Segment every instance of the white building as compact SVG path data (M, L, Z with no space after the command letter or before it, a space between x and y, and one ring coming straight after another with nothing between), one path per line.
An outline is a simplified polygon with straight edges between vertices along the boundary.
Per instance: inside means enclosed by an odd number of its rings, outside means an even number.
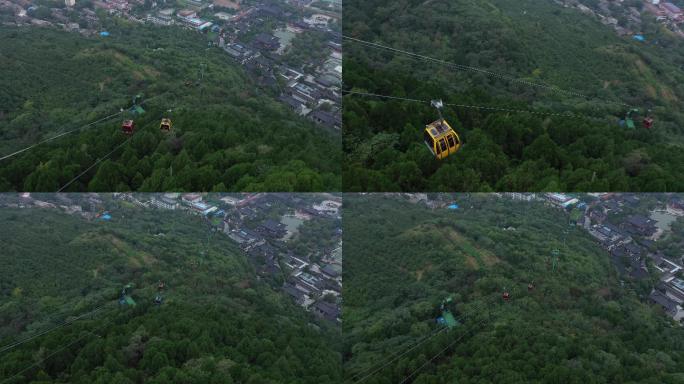
M174 210L178 208L179 204L176 200L165 197L167 196L164 196L160 197L153 197L151 200L151 204L156 207L162 209Z

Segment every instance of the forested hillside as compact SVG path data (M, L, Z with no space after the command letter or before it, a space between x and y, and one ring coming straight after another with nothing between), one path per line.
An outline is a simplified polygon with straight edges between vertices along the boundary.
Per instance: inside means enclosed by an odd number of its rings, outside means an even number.
M0 157L113 114L132 105L134 97L140 94L145 114L133 116L126 113L43 144L4 160L0 169L0 190L56 191L122 143L109 157L77 179L66 190L116 191L123 190L157 191L162 190L207 191L273 190L284 191L336 190L340 188L340 148L339 137L294 114L271 95L260 89L242 73L243 69L217 47L207 47L207 36L177 27L153 27L104 18L109 37L85 37L48 28L0 28ZM134 118L138 129L129 143L121 130L122 120ZM171 134L159 131L161 117L170 117L174 123Z
M431 209L398 197L348 195L345 199L344 340L345 383L430 383L684 383L684 330L657 309L640 300L641 289L628 282L621 286L607 252L600 248L580 229L568 226L567 218L561 211L538 204L515 202L489 195L453 196L460 209ZM459 324L449 329L437 323L441 301L450 296L453 300L449 307ZM560 250L555 269L552 255L553 249ZM509 300L504 300L504 291L510 294Z
M336 343L337 331L327 324L317 324L288 298L258 279L240 250L222 233L209 235L208 227L197 218L189 219L186 214L167 211L149 211L121 206L113 211L111 221L89 220L48 209L0 209L3 249L0 259L3 272L0 276L0 382L5 383L271 383L339 383L341 373L340 358ZM121 291L128 282L133 286L129 292L136 306L118 304ZM162 305L153 304L160 280L164 284Z
M343 143L346 158L343 176L346 191L403 189L409 191L567 190L571 191L602 190L660 191L683 189L680 175L684 167L683 135L684 117L681 106L684 99L684 40L663 29L651 16L644 18L646 37L659 45L641 43L618 36L594 17L546 0L500 0L432 0L368 1L352 0L345 3L344 31L345 39L344 82L348 91L428 101L424 103L347 94L344 106L345 132ZM423 143L423 127L439 117L429 103L433 98L461 106L445 106L443 114L466 143L460 153L441 162L434 159ZM648 131L639 122L633 131L618 125L631 107L640 108L642 117L649 108L656 124ZM367 45L349 37L443 60L451 64L439 63ZM511 112L504 109L533 111L541 114ZM478 109L467 106L493 107L505 110Z

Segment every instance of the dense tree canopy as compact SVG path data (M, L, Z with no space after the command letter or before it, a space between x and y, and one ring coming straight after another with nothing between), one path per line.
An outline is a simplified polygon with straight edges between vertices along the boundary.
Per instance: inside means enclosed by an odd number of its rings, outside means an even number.
M684 42L645 16L645 34L659 45L639 43L618 37L610 28L574 9L565 9L554 2L489 0L485 1L353 0L345 3L345 35L479 69L463 70L376 49L345 39L344 82L348 90L421 100L442 99L447 103L564 114L564 117L447 106L443 114L466 142L460 154L438 163L422 143L423 127L437 118L435 110L425 103L349 95L344 98L344 187L346 191L401 190L411 191L612 190L654 191L681 190L684 186L678 176L684 169L682 142L684 119L680 105L684 99ZM629 110L624 104L652 110L656 121L654 130L620 128L618 122ZM484 71L507 75L521 81L513 81Z
M135 118L137 131L131 140L73 183L67 190L114 191L136 190L147 191L174 190L183 191L306 191L339 190L341 148L338 136L292 113L268 91L260 89L245 76L242 69L218 48L207 48L205 37L181 28L135 25L116 19L104 19L110 37L89 37L48 29L3 27L0 31L0 150L5 155L60 133L77 128L131 106L134 95L141 94L146 114L136 116L127 112L4 160L0 172L0 190L55 191L126 140L119 128L124 118ZM170 116L174 124L172 133L164 134L158 130L161 116Z
M341 373L340 356L336 344L338 330L326 323L318 323L282 293L259 280L240 250L222 234L215 234L207 239L207 226L198 219L190 219L181 214L122 207L112 212L112 222L89 221L52 210L2 209L0 213L3 238L0 314L0 347L30 337L64 322L69 323L2 353L0 376L9 383L288 383L339 383ZM121 307L116 300L123 285L133 282L132 298L138 303L135 307ZM164 304L157 306L153 304L159 279L166 283ZM89 313L103 304L101 311ZM74 322L74 316L85 315L79 320Z
M354 383L368 375L362 382L384 384L405 382L423 384L474 383L684 383L681 367L684 363L684 331L652 305L628 281L622 287L606 253L581 229L568 226L567 219L561 211L538 204L515 202L490 195L454 196L460 210L432 210L396 197L347 195L345 200L344 245L345 316L343 325L345 382ZM420 342L439 330L436 320L441 300L450 296L454 299L453 310L461 325ZM556 247L561 252L555 272L549 256ZM501 298L504 290L510 291L511 300L506 302ZM528 283L534 283L534 290L528 291Z

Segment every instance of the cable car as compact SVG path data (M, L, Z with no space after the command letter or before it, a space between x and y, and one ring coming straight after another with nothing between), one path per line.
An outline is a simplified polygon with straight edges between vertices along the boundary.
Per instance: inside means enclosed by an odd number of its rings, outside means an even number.
M136 304L135 300L131 297L131 292L134 286L130 283L123 287L119 299L119 303L120 305L131 306L135 306Z
M528 284L528 291L530 291L534 290L535 286L534 287L534 282L532 282Z
M158 305L162 304L164 300L163 296L157 294L154 300L154 304Z
M644 128L649 129L653 128L654 120L651 116L651 110L648 110L646 116L643 120L643 122Z
M651 129L653 125L654 121L653 118L649 117L648 117L644 119L643 123L645 128L647 129Z
M162 118L161 121L160 126L160 130L164 132L170 132L172 127L172 122L170 118Z
M165 287L165 283L163 281L159 281L158 286L158 290L162 291Z
M460 149L462 144L459 136L455 131L443 117L441 111L443 107L443 102L440 100L433 100L432 104L438 111L440 119L426 126L424 133L424 141L426 145L431 152L437 159L442 160L456 153Z
M621 126L625 126L629 129L636 129L636 122L640 113L640 109L631 109L627 114L624 120L620 122ZM651 129L654 123L654 119L650 115L651 111L649 110L646 115L642 121L643 127L647 129Z
M443 300L440 307L441 314L437 319L437 323L445 326L450 329L455 327L459 325L458 321L455 318L450 307L453 306L453 301L452 297L448 297Z
M504 291L502 296L504 301L509 301L511 297L509 292L505 290L506 291Z
M122 127L121 128L123 133L129 135L134 133L135 128L135 124L133 120L126 120L122 123Z

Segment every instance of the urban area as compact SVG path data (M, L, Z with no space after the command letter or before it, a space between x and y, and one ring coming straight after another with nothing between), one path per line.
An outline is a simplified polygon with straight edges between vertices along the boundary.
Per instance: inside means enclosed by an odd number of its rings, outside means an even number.
M657 44L657 37L647 37L643 30L643 24L644 18L653 18L673 33L684 38L682 27L684 23L684 12L681 7L669 1L653 0L619 0L615 1L601 0L553 0L564 7L573 7L588 15L599 18L603 24L613 27L617 34L621 36L629 36L638 41Z
M286 194L264 193L232 195L187 193L147 194L143 193L87 194L35 194L25 193L20 195L10 194L0 195L0 207L52 209L58 209L68 214L79 215L87 220L107 222L120 219L116 202L143 209L173 210L203 218L200 222L207 226L208 236L227 236L235 242L254 267L259 278L267 279L273 286L306 310L323 319L337 324L341 323L342 253L341 196L329 194Z
M335 130L341 129L341 94L342 72L341 18L342 0L187 0L179 1L153 0L0 0L0 21L5 25L54 27L102 39L110 38L110 32L104 29L102 20L108 17L124 18L132 22L152 24L161 28L179 27L206 35L209 48L221 49L235 64L243 67L248 75L296 113L322 126Z

